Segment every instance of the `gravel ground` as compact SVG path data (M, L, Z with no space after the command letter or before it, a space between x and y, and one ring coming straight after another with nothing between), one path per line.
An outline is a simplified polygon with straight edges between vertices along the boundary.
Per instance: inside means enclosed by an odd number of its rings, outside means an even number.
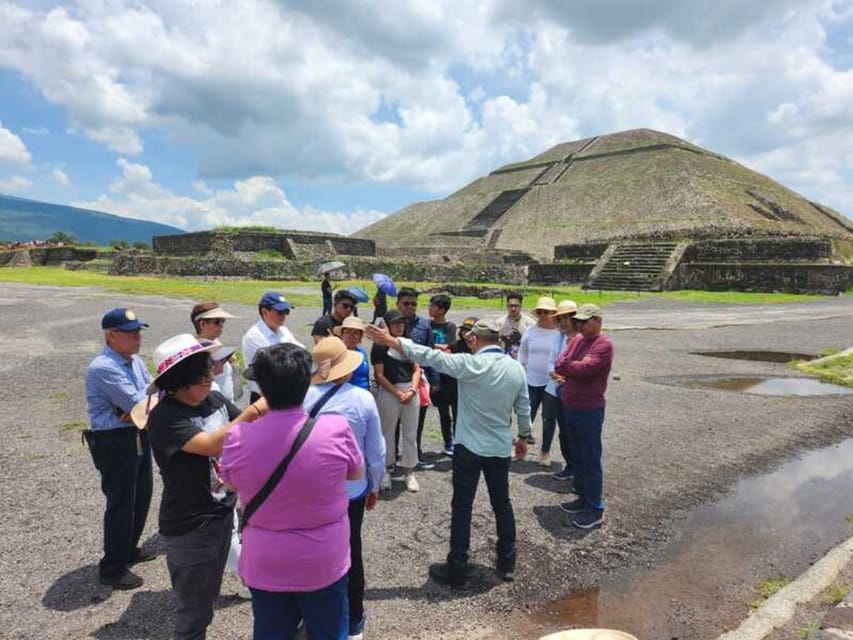
M454 592L434 585L425 578L428 563L442 560L447 550L450 491L449 462L420 475L420 494L395 493L366 517L364 530L370 638L532 638L539 634L519 621L544 603L613 575L647 566L678 536L684 513L724 492L739 476L768 469L796 452L837 442L853 435L853 397L775 398L658 384L690 375L793 375L786 365L691 356L693 350L762 349L816 353L825 347L849 347L853 298L843 297L796 305L739 308L646 300L609 306L605 326L638 328L613 331L616 355L605 426L605 496L609 506L605 528L587 533L571 529L557 507L567 488L541 472L533 460L513 464L510 482L519 530L519 566L515 583L500 583L491 573L495 529L483 486L476 500L471 554L478 573L470 589ZM112 592L96 583L96 564L100 554L103 500L97 474L78 434L86 419L82 372L102 343L98 321L108 307L130 306L153 327L144 334L143 353L149 355L160 340L189 328L188 315L193 302L151 297L118 298L98 290L24 286L0 283L0 404L5 410L0 417L0 495L7 506L0 525L0 638L169 638L172 618L168 576L163 559L137 566L147 584L133 592ZM220 599L210 637L247 639L251 633L251 605L231 596ZM254 320L256 309L229 304L227 308L243 317L228 323L223 341L235 343ZM318 308L301 308L291 315L287 324L305 341ZM160 485L158 478L145 538L155 547ZM427 450L439 450L435 412L431 410ZM223 591L232 592L236 582L228 575Z

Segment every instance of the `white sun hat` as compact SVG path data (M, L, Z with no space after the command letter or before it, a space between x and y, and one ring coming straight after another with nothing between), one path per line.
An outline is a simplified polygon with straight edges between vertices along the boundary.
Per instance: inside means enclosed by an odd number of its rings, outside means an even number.
M156 383L161 376L176 365L192 355L203 352L213 352L220 348L220 345L212 344L206 346L202 344L193 336L189 334L179 334L168 339L157 346L154 352L154 358L156 373L153 381L147 386L146 393L151 394L158 393L159 389Z

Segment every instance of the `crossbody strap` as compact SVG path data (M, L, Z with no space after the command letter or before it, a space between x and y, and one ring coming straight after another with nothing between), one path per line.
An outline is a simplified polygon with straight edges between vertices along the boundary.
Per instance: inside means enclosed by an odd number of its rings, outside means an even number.
M308 417L296 437L288 453L276 468L259 491L253 497L244 510L240 521L239 530L242 531L245 527L249 519L268 497L279 483L291 461L310 434L315 422L314 417Z
M308 417L296 437L287 455L279 464L259 491L253 497L244 510L239 525L239 532L244 529L249 519L278 485L291 461L311 433L315 423L315 418L324 404L340 389L342 385L333 385L315 404L311 409Z

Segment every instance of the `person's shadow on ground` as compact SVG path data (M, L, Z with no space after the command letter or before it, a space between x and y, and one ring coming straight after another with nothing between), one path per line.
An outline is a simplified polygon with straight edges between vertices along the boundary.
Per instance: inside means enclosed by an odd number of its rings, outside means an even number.
M572 493L572 481L560 480L553 477L550 471L544 471L539 473L528 475L524 480L525 484L537 489L543 490L559 494L563 494L567 495Z
M496 576L494 568L482 564L470 563L471 576L465 585L461 587L451 587L438 584L428 578L420 587L367 588L365 592L365 600L370 601L397 599L403 599L433 603L453 600L474 595L479 595L487 592L499 585L505 583Z
M103 640L135 640L142 638L153 640L170 640L174 633L174 610L173 595L170 589L159 591L137 591L132 597L129 605L117 621L106 624L91 634L94 637ZM219 610L245 602L237 596L218 596L214 609Z
M547 506L537 506L533 508L534 515L536 516L540 526L556 538L563 540L577 540L585 537L598 531L598 528L586 529L581 529L572 525L569 520L570 516L561 510L559 505L549 505Z

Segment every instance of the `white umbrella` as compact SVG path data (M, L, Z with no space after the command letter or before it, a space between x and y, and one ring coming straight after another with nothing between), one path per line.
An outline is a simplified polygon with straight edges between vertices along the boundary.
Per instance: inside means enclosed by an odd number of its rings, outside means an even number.
M322 264L318 267L317 271L317 275L320 275L340 269L346 266L343 262L339 261L330 261Z

